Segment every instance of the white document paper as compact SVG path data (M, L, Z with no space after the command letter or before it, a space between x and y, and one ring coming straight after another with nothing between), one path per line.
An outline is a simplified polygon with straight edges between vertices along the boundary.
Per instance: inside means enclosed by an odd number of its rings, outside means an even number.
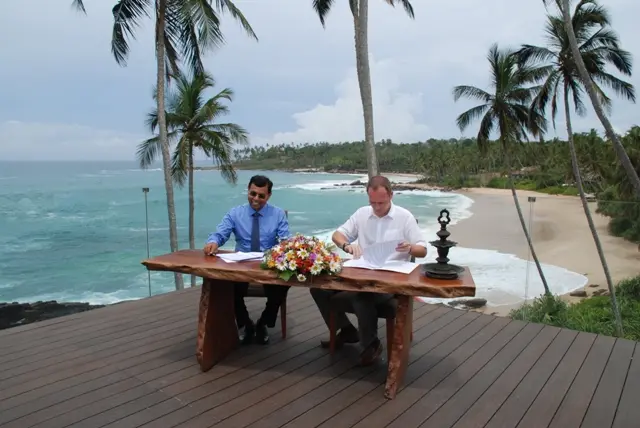
M346 260L343 264L344 267L361 268L373 270L379 270L388 271L406 274L410 274L419 264L406 261L395 260L387 261L382 265L374 265L362 258Z
M396 248L402 241L387 241L373 244L363 249L362 258L372 265L375 266L383 266L392 255L396 252Z
M236 262L254 260L258 260L263 258L263 252L236 252L234 253L224 253L218 254L218 257L227 262Z

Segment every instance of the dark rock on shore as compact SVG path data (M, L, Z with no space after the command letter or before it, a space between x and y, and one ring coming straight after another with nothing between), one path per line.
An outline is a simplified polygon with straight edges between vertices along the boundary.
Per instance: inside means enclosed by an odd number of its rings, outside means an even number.
M464 309L477 309L486 306L487 300L483 298L473 298L465 300L464 299L458 300L454 300L449 302L449 306L456 307L461 307Z
M88 303L74 302L40 301L33 303L20 303L16 302L10 303L0 303L0 330L16 326L22 325L86 311L89 310L104 307L104 305L92 305Z

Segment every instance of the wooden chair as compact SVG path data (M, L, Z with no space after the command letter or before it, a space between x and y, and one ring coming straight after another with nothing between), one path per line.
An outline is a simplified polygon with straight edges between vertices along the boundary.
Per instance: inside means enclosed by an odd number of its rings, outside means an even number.
M330 320L329 324L330 336L330 354L333 355L335 351L336 329L335 320L336 316L335 314L338 310L348 313L354 314L354 309L352 304L353 292L340 292L333 295L330 302ZM387 361L390 361L390 355L393 339L397 306L397 299L394 297L376 306L379 319L385 319L386 323L387 351ZM413 342L413 330L410 336L410 341ZM415 262L415 257L410 258L410 262Z
M254 283L250 283L247 292L247 297L253 297L266 298L263 286L260 284ZM286 314L287 308L286 295L280 307L281 331L282 339L286 339L286 331L287 323ZM285 210L285 214L288 220L288 210Z

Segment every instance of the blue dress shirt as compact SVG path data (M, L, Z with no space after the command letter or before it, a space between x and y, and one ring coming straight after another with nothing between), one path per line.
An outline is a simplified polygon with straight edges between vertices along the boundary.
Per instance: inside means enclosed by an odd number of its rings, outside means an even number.
M233 208L225 215L221 222L217 227L216 232L210 234L206 243L217 243L218 247L222 247L229 239L233 232L236 242L235 251L249 252L251 248L251 235L253 220L253 215L256 211L248 203ZM288 221L285 213L283 209L267 204L258 211L259 218L260 240L260 251L264 251L272 247L278 243L280 239L285 239L290 237Z

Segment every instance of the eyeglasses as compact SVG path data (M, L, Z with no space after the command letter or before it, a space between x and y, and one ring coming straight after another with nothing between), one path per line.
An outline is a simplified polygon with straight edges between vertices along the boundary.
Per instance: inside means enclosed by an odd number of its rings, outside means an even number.
M254 197L256 197L262 200L266 199L267 195L266 194L258 193L254 191L250 191L249 194L249 196Z

